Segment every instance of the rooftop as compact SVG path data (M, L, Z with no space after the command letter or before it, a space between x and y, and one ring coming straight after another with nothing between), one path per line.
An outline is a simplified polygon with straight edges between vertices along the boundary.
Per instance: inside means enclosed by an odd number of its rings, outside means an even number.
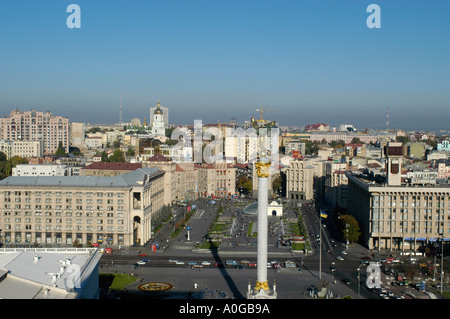
M84 284L94 270L97 266L101 255L95 248L86 248L82 249L76 248L61 249L53 248L34 248L18 249L10 248L0 250L0 298L5 299L68 299L76 298L79 291L83 290ZM77 278L81 280L74 285L70 285L70 279L75 269L79 275ZM75 286L75 293L72 288Z
M0 181L0 186L17 186L68 187L130 187L142 185L146 176L151 178L151 177L165 173L161 170L153 167L145 167L137 169L125 174L110 177L108 176L11 176Z
M108 162L97 162L89 165L83 168L84 169L108 170L135 170L143 167L141 163L126 163L114 162L116 163Z

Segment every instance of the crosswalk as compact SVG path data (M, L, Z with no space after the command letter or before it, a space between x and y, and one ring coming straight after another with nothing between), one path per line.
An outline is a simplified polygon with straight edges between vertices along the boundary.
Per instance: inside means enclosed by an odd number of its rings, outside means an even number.
M202 209L198 210L196 210L194 214L193 213L192 218L201 218L203 215L205 211Z

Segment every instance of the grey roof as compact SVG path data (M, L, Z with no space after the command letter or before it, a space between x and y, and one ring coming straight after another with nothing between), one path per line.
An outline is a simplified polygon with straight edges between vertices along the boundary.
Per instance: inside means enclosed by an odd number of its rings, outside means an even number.
M128 173L111 177L105 176L11 176L0 181L0 186L20 186L65 187L130 187L142 185L146 175L152 177L161 174L165 174L163 170L153 167L144 167Z
M50 249L35 248L22 249L0 249L0 272L6 273L6 277L0 283L0 298L5 299L48 299L75 298L78 292L81 293L85 288L88 282L88 278L93 274L95 275L95 269L98 265L101 255L98 250L90 248L82 249L71 248L67 249ZM68 285L68 280L73 277L75 271L80 281L76 281L75 294L73 293L70 285ZM45 293L45 287L52 289L50 294Z

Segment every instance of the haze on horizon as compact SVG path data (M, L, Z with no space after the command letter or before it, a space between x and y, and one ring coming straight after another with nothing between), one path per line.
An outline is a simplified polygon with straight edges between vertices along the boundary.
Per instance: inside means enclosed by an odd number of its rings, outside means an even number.
M5 0L0 3L0 116L6 116L15 108L26 110L33 108L69 117L70 121L90 123L116 123L119 119L120 95L122 99L124 123L135 117L149 120L149 110L158 100L169 109L171 124L190 124L199 119L206 123L228 122L234 116L239 123L258 115L257 108L277 109L264 114L264 118L277 121L283 126L300 126L320 122L332 125L352 124L359 129L385 127L386 107L390 109L390 128L440 131L448 129L450 92L449 61L450 1L353 1L349 0L289 1L205 1L97 1L75 0L81 9L81 29L68 29L66 23L68 1L50 0L35 1ZM366 7L373 2L381 7L381 29L368 29Z

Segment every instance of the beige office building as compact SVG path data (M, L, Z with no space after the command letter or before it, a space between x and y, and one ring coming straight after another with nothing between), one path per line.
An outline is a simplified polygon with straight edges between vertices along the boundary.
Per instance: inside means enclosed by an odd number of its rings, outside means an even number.
M402 162L401 144L391 142L386 149L386 175L384 180L364 174L346 173L348 180L348 210L358 220L362 235L362 239L369 249L382 249L419 252L420 248L442 239L446 242L450 240L450 185L445 184L426 185L400 179Z
M152 227L151 223L152 215L164 206L164 172L156 168L141 168L129 173L111 177L97 176L50 176L28 177L8 177L0 182L0 218L1 238L2 242L7 244L50 245L73 245L76 241L80 244L87 245L96 243L110 245L139 246L144 244L151 239Z
M287 185L286 188L287 192L286 195L287 199L294 201L307 200L312 200L314 195L314 189L313 185L315 168L311 161L298 160L294 160L289 163L289 167L286 171L286 181Z
M198 186L199 196L204 197L212 196L227 197L236 193L236 186L235 182L236 176L236 168L230 164L224 163L218 163L210 164L205 163L201 164L195 164L194 166L198 172Z
M7 159L17 156L25 158L34 157L40 157L44 154L43 149L43 141L30 141L14 140L16 141L8 140L0 140L0 151L4 153L7 157Z

